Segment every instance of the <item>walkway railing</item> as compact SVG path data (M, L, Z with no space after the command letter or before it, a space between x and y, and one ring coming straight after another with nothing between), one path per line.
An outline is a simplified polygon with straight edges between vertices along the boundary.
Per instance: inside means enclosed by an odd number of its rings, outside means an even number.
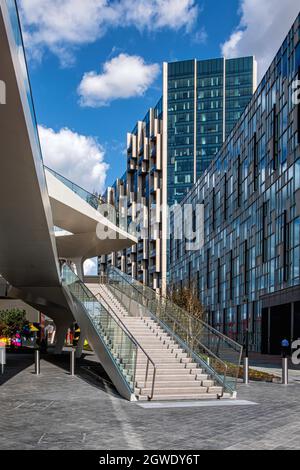
M144 382L143 388L147 388L148 382L150 375L150 367L152 367L152 372L151 390L151 394L149 397L150 401L153 398L155 390L155 383L157 371L157 367L155 363L148 354L145 350L128 329L117 313L116 310L111 307L108 302L99 291L96 295L102 305L104 304L106 309L111 312L113 316L117 317L118 321L122 324L122 326L126 331L138 348L138 359L142 354L146 359L146 364Z
M153 369L151 391L149 399L153 398L156 374L156 365L151 359L142 347L133 337L128 329L120 318L108 305L104 306L104 298L97 299L93 294L67 264L64 264L62 268L62 283L69 291L83 306L95 330L105 345L115 365L125 380L132 393L135 393L136 379L137 359L142 355L147 357L145 373L144 385L145 389L148 385L150 365Z
M46 171L47 170L60 181L70 189L82 199L87 202L90 206L97 210L100 205L104 203L104 201L102 197L98 196L87 191L78 185L74 183L60 174L56 172L56 171L45 166Z
M195 361L200 363L227 392L234 393L236 390L236 385L242 354L242 346L199 319L196 318L166 298L157 294L150 288L145 286L113 267L108 268L108 276L107 281L114 289L120 300L126 303L126 298L136 302L140 307L141 313L150 315L154 317ZM132 314L136 314L138 307L132 310Z

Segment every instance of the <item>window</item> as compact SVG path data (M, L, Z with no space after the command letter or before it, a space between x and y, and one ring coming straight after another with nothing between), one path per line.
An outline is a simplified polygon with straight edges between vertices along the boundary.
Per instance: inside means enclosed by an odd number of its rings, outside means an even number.
M229 260L230 266L229 268L230 272L230 300L233 300L234 295L234 288L233 277L234 273L233 272L234 268L233 255L233 250L231 250L230 253L230 262Z
M244 294L247 295L248 293L248 288L249 282L248 284L249 278L249 257L248 242L249 241L245 240L244 245Z
M300 66L300 42L299 42L296 48L295 53L295 71L297 72Z
M287 211L285 210L283 214L283 279L285 282L288 281L289 275L289 238L290 240L289 231L289 225L287 219Z
M225 172L224 179L224 220L227 220L228 204L228 188L227 175Z
M237 183L237 199L238 207L242 206L241 205L242 199L242 169L241 158L239 154L238 158Z
M283 135L281 139L281 163L282 163L286 162L287 158L287 130Z
M262 222L261 220L262 228L262 263L266 263L268 258L267 255L267 225L268 207L268 203L264 201L262 208Z
M255 192L258 188L258 178L259 174L258 161L258 152L257 135L255 131L254 135L253 144L253 174L254 190Z
M208 290L210 287L210 269L209 271L210 265L210 248L208 248L206 255L206 285Z
M276 111L276 104L274 104L273 107L273 168L275 171L278 165L278 142L279 126L279 122L278 115Z

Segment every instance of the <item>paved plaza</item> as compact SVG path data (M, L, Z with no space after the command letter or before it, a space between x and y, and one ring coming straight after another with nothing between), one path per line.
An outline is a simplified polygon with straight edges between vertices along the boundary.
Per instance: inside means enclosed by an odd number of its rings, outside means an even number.
M237 401L162 403L131 403L121 399L107 381L96 377L105 375L92 355L87 355L78 365L76 377L71 377L68 372L68 353L54 360L51 356L41 359L41 376L34 376L33 354L21 355L9 355L5 373L0 379L0 411L2 428L0 438L0 449L91 449L102 450L123 449L159 450L248 449L300 449L300 384L295 381L287 386L263 383L252 383L248 386L239 385ZM87 370L92 367L92 373Z

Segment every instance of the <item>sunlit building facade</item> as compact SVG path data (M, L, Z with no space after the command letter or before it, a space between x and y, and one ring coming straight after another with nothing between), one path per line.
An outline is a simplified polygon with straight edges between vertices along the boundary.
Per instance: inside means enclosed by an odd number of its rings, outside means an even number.
M127 138L127 172L107 192L107 199L118 206L119 195L127 195L130 218L129 223L136 219L143 228L140 232L140 242L130 250L104 258L99 263L99 269L103 270L106 264L113 264L147 285L159 291L166 292L169 266L169 246L167 238L168 222L161 209L162 205L172 205L179 202L191 188L219 151L229 132L238 120L251 98L256 87L256 60L252 57L234 59L190 60L163 64L163 95L155 107L150 109L143 120L138 122ZM140 206L144 207L141 215Z
M204 204L204 248L197 251L187 251L186 240L171 239L170 262L170 278L174 286L193 285L208 313L208 320L216 328L240 342L248 329L253 350L276 354L280 352L280 341L285 337L291 341L300 337L300 126L299 90L297 102L297 82L300 78L300 17L298 17L275 58L238 123L230 133L222 149L180 204Z

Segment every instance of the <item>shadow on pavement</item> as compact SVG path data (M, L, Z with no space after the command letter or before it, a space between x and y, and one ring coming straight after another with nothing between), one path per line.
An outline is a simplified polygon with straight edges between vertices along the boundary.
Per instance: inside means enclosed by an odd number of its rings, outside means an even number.
M6 364L4 368L4 372L2 376L0 372L0 386L2 385L20 373L27 368L32 367L32 372L34 372L34 350L26 350L28 351L13 352L7 351L6 356Z
M83 380L95 387L107 393L114 395L119 398L122 399L105 371L99 362L96 360L94 355L90 353L83 353L82 357L76 360L75 374ZM46 354L42 355L42 359L60 368L68 375L70 374L70 350L65 350L62 354L56 355L50 352Z

